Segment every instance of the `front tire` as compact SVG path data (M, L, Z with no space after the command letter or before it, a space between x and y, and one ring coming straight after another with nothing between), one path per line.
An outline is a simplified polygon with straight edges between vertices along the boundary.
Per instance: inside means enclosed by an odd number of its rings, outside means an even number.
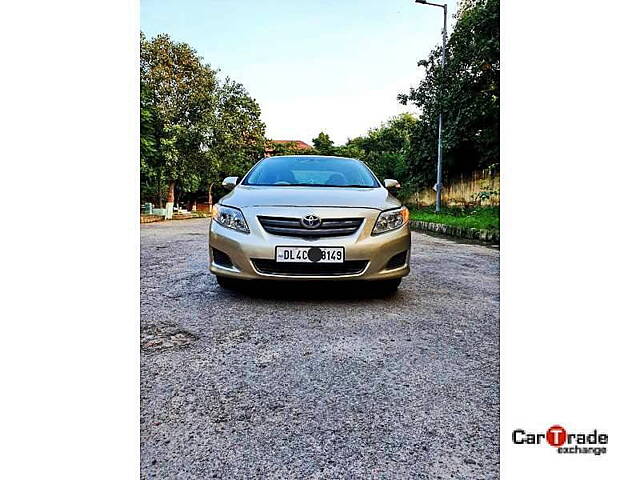
M226 290L231 290L239 288L241 282L235 279L223 276L217 275L216 276L217 282L220 287Z
M375 286L376 292L382 295L392 295L396 293L401 283L402 279L400 277L395 279L383 280L375 282Z

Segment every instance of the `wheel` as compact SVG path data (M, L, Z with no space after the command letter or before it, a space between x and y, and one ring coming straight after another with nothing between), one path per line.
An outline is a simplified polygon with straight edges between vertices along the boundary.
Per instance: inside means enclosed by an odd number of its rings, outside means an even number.
M376 292L382 295L391 295L395 293L401 283L402 279L400 278L395 278L397 279L383 280L375 282L375 286Z

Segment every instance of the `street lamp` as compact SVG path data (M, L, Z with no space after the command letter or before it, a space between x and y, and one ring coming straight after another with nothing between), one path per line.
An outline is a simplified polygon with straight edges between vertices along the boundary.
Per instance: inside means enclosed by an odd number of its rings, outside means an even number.
M442 141L443 119L443 114L441 109L439 116L438 135L438 147L437 170L437 179L435 187L436 191L436 212L440 212L441 204L442 178ZM444 75L447 34L447 5L428 2L424 0L415 0L416 3L442 8L444 15L443 38L442 55L441 62L443 74Z

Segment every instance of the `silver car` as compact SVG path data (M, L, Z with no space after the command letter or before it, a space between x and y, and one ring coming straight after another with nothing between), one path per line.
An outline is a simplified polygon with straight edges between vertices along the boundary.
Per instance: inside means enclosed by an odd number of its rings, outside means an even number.
M411 238L408 224L409 212L388 190L399 186L397 181L388 179L382 184L365 164L356 159L324 156L276 156L260 160L239 182L237 177L226 177L222 186L233 190L214 205L209 234L209 268L223 288L237 286L236 280L357 280L376 281L375 286L388 291L396 290L402 278L409 274Z

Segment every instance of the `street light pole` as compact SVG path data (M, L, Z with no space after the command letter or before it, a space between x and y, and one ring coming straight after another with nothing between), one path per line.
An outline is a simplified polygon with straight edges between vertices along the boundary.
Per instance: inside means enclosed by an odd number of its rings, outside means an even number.
M438 128L438 139L437 178L435 187L436 191L436 212L440 212L441 206L442 176L442 142L443 120L442 108L439 115ZM428 2L424 0L415 0L416 3L443 8L444 19L443 28L443 39L441 63L443 76L446 60L447 25L447 5Z
M210 185L208 193L209 211L209 213L212 213L213 209L213 204L212 189L214 185L216 183L215 181L210 184Z

